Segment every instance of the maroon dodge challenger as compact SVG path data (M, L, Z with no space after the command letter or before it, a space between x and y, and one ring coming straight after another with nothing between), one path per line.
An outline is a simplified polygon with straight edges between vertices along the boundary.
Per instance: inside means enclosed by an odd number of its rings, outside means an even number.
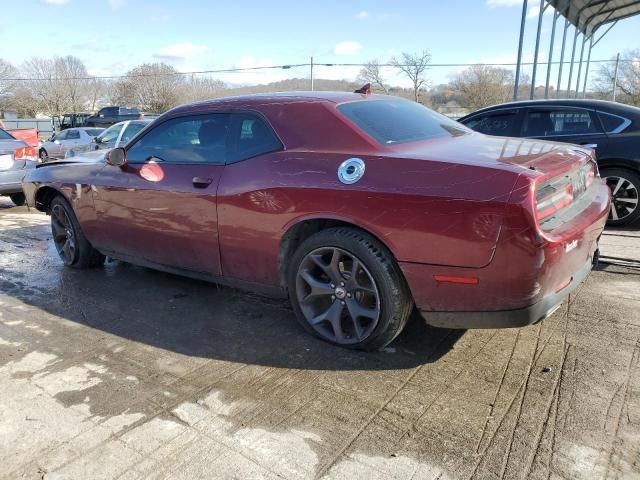
M63 262L73 268L102 266L105 256L161 270L289 297L298 320L307 331L335 344L369 350L383 348L398 335L415 307L432 326L455 328L517 327L535 323L550 315L590 272L609 210L610 194L598 173L592 150L564 144L484 136L415 103L392 97L354 93L303 93L296 92L226 98L179 106L156 119L125 146L98 157L41 164L23 179L29 206L51 214L53 240Z

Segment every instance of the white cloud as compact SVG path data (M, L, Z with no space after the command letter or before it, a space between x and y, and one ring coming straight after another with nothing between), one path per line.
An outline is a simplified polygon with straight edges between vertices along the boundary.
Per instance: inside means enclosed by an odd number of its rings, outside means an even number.
M45 3L51 5L62 5L66 4L71 0L43 0L44 2Z
M362 45L355 41L344 41L337 43L333 49L333 53L336 55L352 55L358 53L362 49Z
M210 49L205 45L200 45L187 42L179 43L166 47L162 48L155 53L154 52L154 57L168 60L182 60L199 56L207 52Z
M539 13L540 9L539 6L532 6L528 11L527 15L527 19L538 18ZM552 13L554 9L550 8L548 8L544 11L544 15L548 15Z
M522 6L523 2L523 0L487 0L486 4L490 8L503 7Z
M361 20L363 21L368 19L370 16L370 15L368 11L362 10L356 14L356 19Z
M126 4L126 0L108 0L109 7L114 10L116 10L125 6Z

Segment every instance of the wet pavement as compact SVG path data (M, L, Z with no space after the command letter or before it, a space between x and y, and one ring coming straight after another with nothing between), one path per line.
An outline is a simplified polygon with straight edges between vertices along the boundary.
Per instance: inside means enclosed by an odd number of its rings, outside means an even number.
M430 328L413 318L404 333L383 353L359 353L332 347L303 333L287 303L117 262L89 271L64 270L51 244L47 216L15 207L0 197L0 478L94 479L103 478L330 478L397 479L512 478L640 478L640 228L607 232L602 241L605 262L557 313L542 323L522 329L457 331Z

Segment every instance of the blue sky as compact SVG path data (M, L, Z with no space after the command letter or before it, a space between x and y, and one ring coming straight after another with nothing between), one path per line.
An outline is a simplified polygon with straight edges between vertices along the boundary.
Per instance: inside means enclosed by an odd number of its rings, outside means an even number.
M433 63L510 62L515 60L522 0L378 1L285 1L125 0L23 0L3 2L0 24L0 57L17 65L31 56L76 55L85 62L92 75L117 75L143 62L164 61L183 71L296 63L306 63L312 54L318 63L361 62L376 58L384 61L401 51L430 50ZM624 49L640 48L640 16L620 22L594 50L592 58L605 59ZM280 70L221 75L222 79L236 83L262 83L292 76L309 77L307 68L299 70ZM354 78L359 68L325 67L317 70L319 78ZM526 58L532 59L536 20L533 16L527 21ZM451 68L437 68L430 73L431 83L446 82L456 70ZM541 58L547 58L552 15L545 15ZM537 0L529 0L531 9L536 10ZM402 83L401 78L394 78L392 83Z

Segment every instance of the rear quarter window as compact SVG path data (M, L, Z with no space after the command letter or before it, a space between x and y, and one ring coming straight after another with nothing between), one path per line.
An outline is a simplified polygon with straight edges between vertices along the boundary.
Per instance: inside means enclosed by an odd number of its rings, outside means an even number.
M625 118L615 115L602 112L597 112L603 126L604 131L607 133L619 133L632 123L631 121Z
M342 104L337 107L338 111L354 123L377 142L384 145L390 145L425 140L438 137L457 136L470 132L462 125L417 103L400 100L361 100Z

